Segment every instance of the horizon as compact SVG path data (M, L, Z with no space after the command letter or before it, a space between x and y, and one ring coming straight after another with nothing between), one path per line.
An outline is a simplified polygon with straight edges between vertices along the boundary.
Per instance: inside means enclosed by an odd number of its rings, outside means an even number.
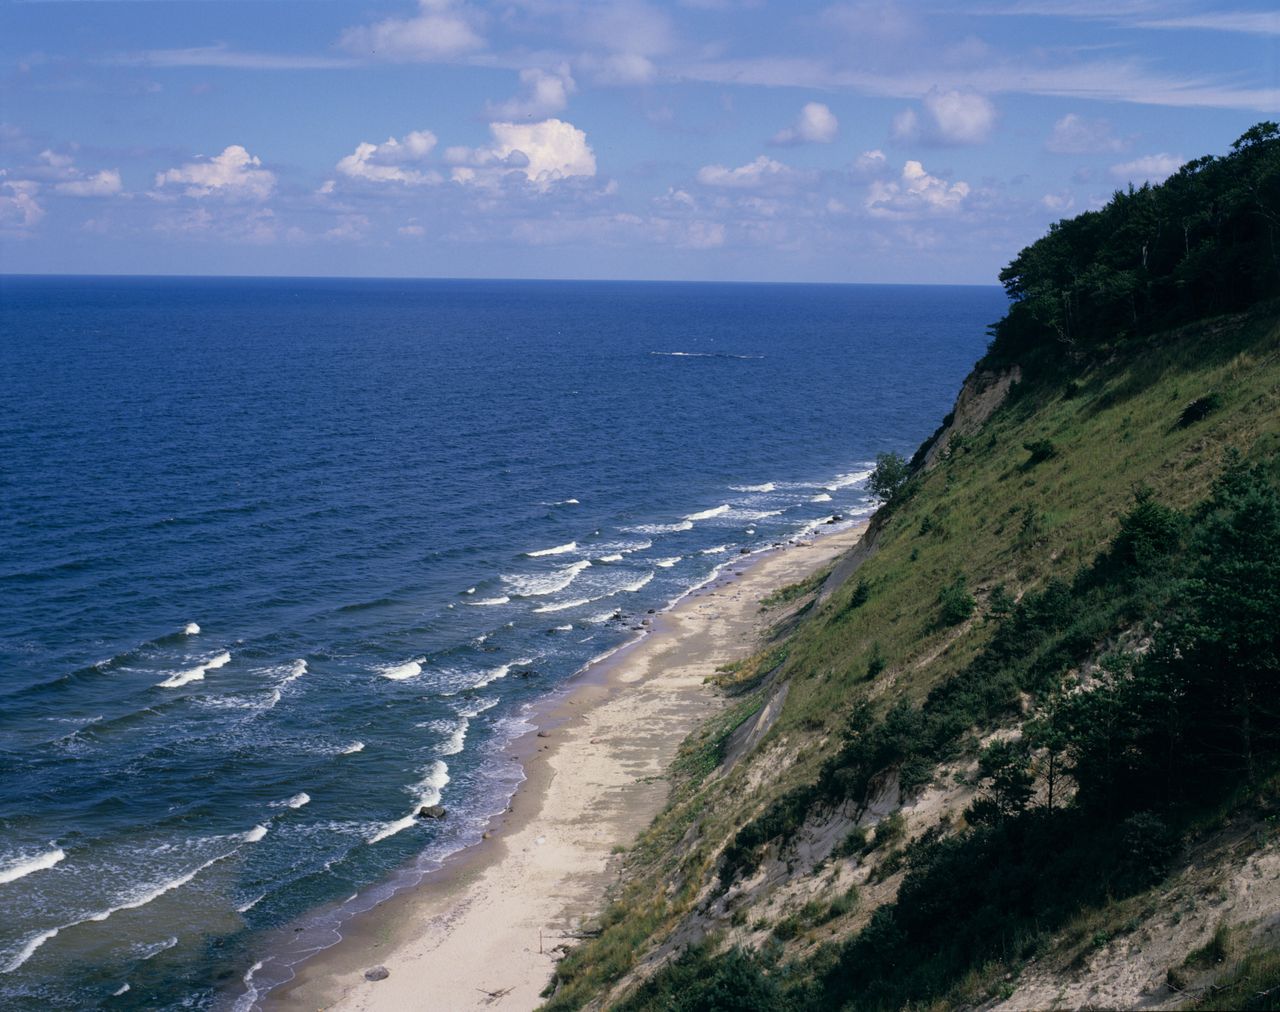
M1280 116L1280 16L1266 3L1121 0L1106 5L998 0L982 7L885 2L773 4L760 0L507 0L372 0L367 4L287 0L250 4L162 0L52 0L0 5L0 273L163 276L178 261L185 276L458 277L983 285L1052 223L1104 204L1118 188L1162 181L1191 158L1221 153L1254 122Z

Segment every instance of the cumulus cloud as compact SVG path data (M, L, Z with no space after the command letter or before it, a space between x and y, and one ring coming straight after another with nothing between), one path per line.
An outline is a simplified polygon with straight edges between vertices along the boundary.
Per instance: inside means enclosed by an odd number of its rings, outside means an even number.
M484 42L477 30L478 17L470 9L451 0L419 0L419 13L411 18L391 18L370 25L349 28L340 36L339 45L348 51L361 56L395 62L427 62L449 59L483 48Z
M1157 183L1162 181L1179 169L1187 160L1181 156L1165 153L1159 153L1138 158L1129 162L1111 166L1110 171L1113 177L1119 180L1129 182L1146 182Z
M943 91L934 87L922 99L923 116L913 108L905 109L894 118L891 130L893 139L900 142L923 141L927 143L950 145L970 145L982 143L990 136L996 121L996 108L986 97L975 92L955 90Z
M781 131L773 137L771 143L778 145L789 145L807 143L829 143L833 141L838 131L838 119L824 103L810 102L803 106L794 125Z
M921 162L909 159L904 165L899 179L888 181L877 180L871 183L865 203L865 208L871 216L883 218L906 218L953 214L960 210L971 191L966 182L949 183L926 172Z
M876 175L884 171L887 166L887 159L883 151L876 149L862 152L854 163L854 170L864 176Z
M1074 207L1074 199L1068 192L1045 194L1040 201L1041 206L1053 213L1062 214Z
M587 142L585 132L570 123L554 118L535 123L493 122L489 126L493 141L488 145L474 149L459 147L447 149L445 158L456 165L452 172L453 180L464 184L497 185L504 176L519 172L526 181L543 190L554 183L575 177L593 177L596 173L595 154Z
M545 71L539 68L527 68L520 71L521 93L507 102L489 108L489 114L495 118L506 120L540 119L562 110L567 106L569 98L576 90L576 84L566 63L562 63L551 71Z
M421 185L441 182L441 177L435 171L423 171L409 166L426 158L438 142L432 131L412 131L399 140L393 137L378 145L362 141L352 154L345 156L336 164L336 171L349 178L378 183L400 183L408 185ZM321 192L332 192L330 188Z
M8 180L0 179L0 233L23 236L29 234L29 230L38 224L46 213L36 198L39 187L37 183L27 180ZM0 177L4 174L0 169Z
M102 170L94 174L61 182L55 185L54 190L61 194L83 197L111 196L122 192L123 186L119 170Z
M733 169L717 164L703 166L697 173L697 180L704 185L727 188L750 189L790 180L795 174L794 170L782 163L762 155L751 162Z
M189 163L158 173L154 179L157 194L169 193L168 186L183 187L183 195L196 198L218 197L235 200L265 200L275 188L276 176L271 171L261 168L260 158L250 155L242 145L230 145L214 158Z
M1102 120L1090 120L1070 112L1056 122L1044 146L1047 151L1060 154L1075 154L1114 153L1123 150L1126 145L1125 141L1113 135L1109 122Z

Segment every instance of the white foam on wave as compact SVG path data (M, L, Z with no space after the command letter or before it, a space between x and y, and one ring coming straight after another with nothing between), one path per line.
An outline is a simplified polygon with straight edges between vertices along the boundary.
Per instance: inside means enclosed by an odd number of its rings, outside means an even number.
M116 997L121 996L131 990L131 985L126 981L121 987L112 993L112 997Z
M733 512L733 518L738 520L749 521L755 521L781 515L784 511L780 509L774 510L760 510L738 509Z
M554 631L563 632L572 631L574 625L570 624L567 624L554 627Z
M581 572L592 565L591 561L584 559L568 566L562 567L548 574L510 575L503 575L502 579L512 588L513 592L520 596L541 596L557 592L568 587Z
M612 554L601 556L599 559L600 562L610 563L623 561L624 556L620 553L612 553Z
M491 606L504 605L510 602L510 597L505 595L494 598L477 600L467 603L477 606Z
M364 750L365 746L362 741L355 741L341 750L338 754L341 755L350 755L358 753Z
M865 480L873 473L872 469L850 472L839 476L833 481L826 483L827 488L838 489L850 486Z
M591 603L592 598L585 598L564 602L548 604L534 609L534 613L552 613L579 607Z
M39 871L50 869L66 858L65 852L59 847L33 857L23 857L0 868L0 884L14 881Z
M522 658L489 670L482 679L473 684L471 688L481 688L506 677L515 666L524 666L534 663L531 658Z
M809 501L815 503L832 501L832 496L826 491L812 497Z
M676 556L654 560L654 565L661 568L670 568L674 566L682 560L683 556Z
M460 717L471 719L492 708L497 705L500 701L496 696L491 698L483 699L476 701L471 705L463 708L458 711Z
M700 554L707 555L723 553L729 551L731 546L727 545L721 545L701 550Z
M619 588L619 592L635 592L639 590L649 583L655 575L652 570L631 583L623 586Z
M622 530L629 533L652 534L672 533L692 529L693 524L692 520L686 519L676 523L664 524L645 524L622 528Z
M712 518L723 515L729 512L733 508L728 504L722 504L722 505L689 515L684 518L687 521L693 522Z
M745 492L752 492L765 493L774 491L777 486L772 481L757 485L739 485L731 486L732 491Z
M305 792L300 792L287 800L286 804L288 808L296 810L306 805L311 801L311 797Z
M463 594L470 595L475 595L477 588L473 586L465 590Z
M305 659L299 659L294 661L290 668L289 673L280 683L282 686L288 684L305 675L308 671L307 663Z
M183 631L185 635L196 635L200 634L201 630L200 626L194 622L189 622L184 627Z
M198 680L203 680L206 672L220 668L230 662L231 654L225 651L193 668L178 672L163 681L156 683L156 687L171 688L177 688Z
M453 728L448 739L437 748L437 753L443 756L453 755L462 751L464 746L466 734L470 723L467 718L461 718Z
M418 658L399 665L389 666L380 670L379 674L385 678L396 681L409 679L421 674L424 658Z
M258 824L242 836L245 843L254 843L258 842L268 834L268 828L264 825Z
M370 844L375 844L396 834L418 823L418 813L421 808L439 804L443 787L449 783L448 766L441 760L436 760L428 767L425 778L411 789L416 800L409 814L403 818L382 825L366 840Z
M575 540L565 544L541 550L532 551L525 553L528 557L541 557L566 553L576 551L578 546Z
M546 503L546 505L553 506L576 505L581 504L577 498L570 498L563 500Z

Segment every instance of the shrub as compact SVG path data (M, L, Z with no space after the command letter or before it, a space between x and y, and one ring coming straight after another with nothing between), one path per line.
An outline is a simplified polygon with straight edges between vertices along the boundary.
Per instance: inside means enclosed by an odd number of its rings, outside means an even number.
M1179 427L1187 427L1205 418L1222 407L1222 398L1217 392L1211 392L1189 402L1183 409L1179 418Z
M975 599L967 590L966 581L964 575L958 575L953 583L943 588L939 595L940 614L939 612L939 626L948 627L960 624L970 617L976 605Z
M1032 466L1048 460L1057 455L1056 445L1049 439L1040 439L1023 443L1024 449L1028 451L1030 456L1026 464Z

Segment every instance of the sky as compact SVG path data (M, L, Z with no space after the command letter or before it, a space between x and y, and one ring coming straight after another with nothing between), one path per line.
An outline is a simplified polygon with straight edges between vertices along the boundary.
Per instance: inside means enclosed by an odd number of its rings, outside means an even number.
M1056 220L1102 205L1116 189L1160 180L1194 157L1223 153L1251 124L1280 117L1280 10L1275 3L1126 0L975 0L969 3L718 0L0 0L0 273L582 278L993 284L1001 268Z

